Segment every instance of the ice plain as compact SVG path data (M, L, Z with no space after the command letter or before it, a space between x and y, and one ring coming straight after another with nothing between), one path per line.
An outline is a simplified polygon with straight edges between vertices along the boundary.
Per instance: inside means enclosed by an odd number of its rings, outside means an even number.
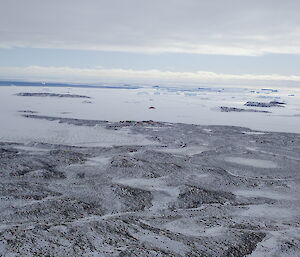
M0 127L0 170L1 174L0 193L0 256L300 256L300 134L300 107L299 94L285 90L274 91L270 90L237 88L211 88L189 90L153 87L120 90L114 89L28 87L11 87L0 87L1 122ZM282 101L286 103L285 107L255 107L269 112L221 112L220 106L247 109L244 104L249 101L261 102ZM17 95L25 92L47 95L30 97ZM64 94L86 96L88 101L81 97L60 97Z

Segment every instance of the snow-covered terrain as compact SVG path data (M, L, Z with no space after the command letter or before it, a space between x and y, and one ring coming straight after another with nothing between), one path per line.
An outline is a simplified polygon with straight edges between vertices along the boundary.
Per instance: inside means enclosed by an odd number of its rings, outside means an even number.
M189 89L154 87L145 87L134 89L94 88L26 87L0 86L0 112L3 122L0 123L0 140L19 140L27 136L32 140L35 136L39 142L49 136L49 142L53 142L54 138L62 143L68 143L93 142L97 133L103 135L102 131L98 133L96 128L84 128L87 132L69 127L59 126L43 121L26 120L19 114L34 112L40 115L95 120L106 120L110 121L131 120L137 121L150 120L205 125L219 125L242 126L257 130L298 133L300 129L300 90L290 89L275 90L238 88L201 88ZM249 101L261 102L280 101L285 103L284 107L249 107L244 104ZM249 112L224 112L220 111L221 106L245 109L254 109L260 111L267 111L271 113ZM36 93L32 96L19 96L18 93ZM55 94L65 94L66 97L55 97ZM81 96L81 98L71 98L70 95ZM42 96L38 97L39 94L48 94L48 97ZM84 96L91 97L86 100ZM152 106L156 109L148 109Z
M300 256L300 133L300 93L295 90L278 90L231 88L202 88L185 90L177 88L144 87L131 89L23 87L2 86L0 90L0 175L0 256L100 257L115 256L254 256ZM261 107L245 106L247 102L270 102L281 101L283 106ZM240 111L221 111L220 106L236 108ZM268 112L244 112L239 109L254 109Z

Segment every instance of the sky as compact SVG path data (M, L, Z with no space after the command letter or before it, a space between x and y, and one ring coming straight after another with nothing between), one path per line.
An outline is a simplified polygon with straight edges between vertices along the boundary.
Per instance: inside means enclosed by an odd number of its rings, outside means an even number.
M13 79L102 83L185 83L256 84L297 85L300 81L300 72L298 68L300 63L300 0L294 0L169 0L153 0L149 1L133 0L8 0L0 0L0 79Z

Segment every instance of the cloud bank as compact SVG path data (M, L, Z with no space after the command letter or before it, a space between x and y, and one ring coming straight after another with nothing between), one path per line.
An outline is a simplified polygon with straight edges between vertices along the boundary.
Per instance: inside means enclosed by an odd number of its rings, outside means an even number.
M277 53L300 54L300 0L295 0L212 0L208 1L196 0L153 0L149 1L131 0L84 0L28 0L24 1L16 0L0 0L0 47L20 47L104 50L128 52L158 53L163 52L174 52L204 54L246 55L260 55L268 53Z
M262 85L300 85L300 76L289 76L274 74L259 75L253 74L240 74L242 75L217 73L205 71L191 72L176 72L153 70L110 69L105 69L101 68L87 69L64 67L52 67L31 66L27 67L0 67L0 79L18 79L36 81L74 82L77 83L136 83L156 85L156 84L169 85L195 85L203 83L210 83L223 85L226 84L231 84Z

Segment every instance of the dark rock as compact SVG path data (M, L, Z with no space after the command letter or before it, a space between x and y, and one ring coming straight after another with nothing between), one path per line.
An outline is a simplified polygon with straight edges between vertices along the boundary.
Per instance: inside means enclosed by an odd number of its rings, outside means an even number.
M249 101L245 103L245 106L260 107L284 107L281 105L285 104L280 102L274 101L272 101L268 103L262 102L255 102Z
M221 112L256 112L267 113L271 113L268 111L261 110L247 109L237 108L233 107L229 107L221 106L220 108Z
M68 98L92 98L87 96L82 95L70 94L66 94L50 93L34 93L25 92L16 94L17 96L38 97L51 97Z

